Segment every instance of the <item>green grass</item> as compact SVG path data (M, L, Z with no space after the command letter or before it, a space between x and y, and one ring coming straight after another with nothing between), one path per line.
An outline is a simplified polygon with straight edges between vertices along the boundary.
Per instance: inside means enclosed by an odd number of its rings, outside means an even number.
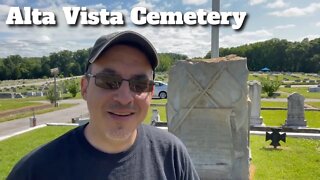
M308 87L300 87L288 88L284 88L280 87L279 91L281 91L285 92L290 93L290 94L294 92L298 93L306 98L320 99L320 93L314 92L308 92Z
M316 108L320 108L320 102L305 102L305 104L311 105L311 106Z
M166 104L167 103L167 99L152 99L151 103L154 104Z
M64 104L60 104L59 107L54 107L48 108L41 110L35 111L36 116L37 115L46 113L55 111L68 108L76 105L77 104L73 104L63 103ZM1 117L0 119L0 123L3 122L12 120L22 118L29 117L33 116L33 112L31 111L23 113L22 113L11 115L5 117Z
M263 122L268 126L280 126L284 124L287 117L287 111L285 110L263 110L261 111L261 115L263 118ZM320 128L320 112L318 111L305 111L305 118L307 121L307 126L313 128Z
M158 106L154 107L155 106L151 107L150 107L147 115L143 123L146 124L150 124L151 122L152 113L152 109L157 109L159 112L161 122L162 121L166 122L167 120L166 115L166 111L165 106Z
M271 126L280 126L284 124L287 116L287 111L285 110L261 110L261 116L263 117L263 121L266 125ZM320 128L320 112L316 111L305 111L305 118L307 122L308 127L316 128ZM150 122L152 114L152 109L154 108L158 109L160 116L160 118L163 122L167 120L166 115L166 111L165 106L160 106L162 107L156 106L152 106L154 107L150 107L147 115L144 121L145 124L150 124ZM262 101L261 104L262 107L280 107L287 108L287 103L285 102L274 102ZM316 102L310 103L308 101L308 104L318 104L320 107L320 102ZM155 103L154 99L152 103ZM162 101L166 101L164 100L159 100Z
M41 105L42 104L38 102L24 101L16 101L9 99L4 99L0 100L0 112L3 111L11 110L25 107L33 106L37 105Z
M287 106L287 102L279 102L265 101L261 101L261 107L279 107L286 108Z
M52 140L66 132L75 127L66 126L52 127L49 126L35 130L31 132L25 133L0 142L0 179L5 179L11 170L14 165L25 155L37 147L46 143Z
M289 179L287 180L296 179L306 179L310 180L317 179L320 175L320 171L318 170L320 161L320 140L313 140L293 138L288 137L286 143L281 142L281 147L274 149L269 146L269 141L265 143L264 136L258 136L252 135L250 138L250 143L252 155L252 163L255 167L254 179ZM52 140L75 127L58 126L60 127L49 126L16 136L0 142L0 179L5 179L13 167L22 157L36 148Z
M253 75L253 73L250 73L248 79L249 81L256 80L260 81L260 78L265 78L269 75L270 78L274 79L278 79L280 81L284 80L284 78L286 78L290 80L288 81L293 81L298 79L300 78L292 77L293 76L278 74L280 75L270 75L265 73L261 74L255 74L256 76Z
M159 113L160 117L160 120L163 121L167 121L166 114L166 106L151 106L148 111L148 113L143 123L146 124L150 124L151 122L152 113L152 109L157 109ZM167 103L167 99L152 99L151 103L154 104L165 104Z
M296 179L303 179L314 180L319 179L320 175L319 167L320 161L320 140L313 140L293 138L287 137L286 143L280 142L281 148L275 149L269 146L270 142L271 141L265 142L265 136L250 136L250 143L252 155L252 162L255 167L254 179L258 180L271 179L291 180Z

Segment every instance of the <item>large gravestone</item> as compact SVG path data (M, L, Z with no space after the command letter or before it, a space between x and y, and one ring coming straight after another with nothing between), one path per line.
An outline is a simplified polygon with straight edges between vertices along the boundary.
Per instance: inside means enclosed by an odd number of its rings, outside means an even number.
M304 100L305 98L301 95L297 93L292 93L288 98L288 104L287 119L285 125L285 126L298 127L304 127L308 124L307 123L304 116Z
M200 61L180 61L170 70L169 77L167 112L168 130L180 138L186 146L191 157L202 180L211 179L248 179L249 173L248 126L248 112L247 83L248 71L245 58L230 55L230 56Z
M259 81L250 81L248 82L249 88L249 96L251 103L250 122L250 126L260 126L264 125L263 123L263 119L260 115L261 109L261 89L262 89L261 85Z

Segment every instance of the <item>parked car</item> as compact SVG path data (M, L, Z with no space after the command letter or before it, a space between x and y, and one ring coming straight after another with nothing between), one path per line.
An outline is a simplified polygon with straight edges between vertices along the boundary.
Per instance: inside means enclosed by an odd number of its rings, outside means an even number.
M155 98L159 98L163 99L167 98L167 89L168 85L166 83L159 81L155 81L155 88L153 97Z

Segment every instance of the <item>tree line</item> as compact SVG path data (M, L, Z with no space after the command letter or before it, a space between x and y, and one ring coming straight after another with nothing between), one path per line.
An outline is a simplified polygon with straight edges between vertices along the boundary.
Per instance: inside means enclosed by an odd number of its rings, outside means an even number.
M48 56L38 57L22 57L19 55L11 55L5 58L0 58L0 80L30 79L52 77L50 69L58 67L60 72L58 76L64 77L75 76L84 74L85 68L89 54L91 48L87 49L78 50L74 52L65 50L58 52L52 53ZM176 60L187 59L188 57L184 55L173 53L159 53L160 62L157 71L167 71Z
M247 57L247 61L248 69L252 71L258 71L265 67L269 68L272 71L299 72L312 73L320 73L320 37L313 40L310 40L306 38L299 42L291 42L286 40L274 38L263 42L259 42L251 44L248 44L236 47L226 48L220 48L220 56L225 56L231 54L235 54L243 57ZM204 57L205 58L210 58L210 52Z
M305 39L300 42L292 42L275 38L266 41L243 45L242 46L227 48L220 48L220 56L225 56L231 54L235 54L243 57L247 57L247 64L250 71L258 71L266 66L273 71L279 71L315 73L320 73L320 38L312 40ZM0 80L6 80L43 78L52 76L50 70L50 69L58 67L60 71L60 75L65 77L81 75L84 74L85 68L90 50L91 48L74 51L74 52L66 50L52 53L48 56L38 57L22 57L19 55L12 55L5 58L0 58ZM178 60L188 59L188 56L182 54L172 53L158 53L160 61L157 71L164 72L168 71L173 64ZM208 52L204 59L210 58L210 52Z
M78 50L74 52L66 50L61 51L56 53L52 53L48 56L38 57L22 57L19 55L11 55L5 58L0 58L0 80L30 79L52 77L50 69L58 67L60 71L60 76L68 77L71 76L80 75L84 73L85 68L86 64L89 54L89 49L81 49L83 50Z

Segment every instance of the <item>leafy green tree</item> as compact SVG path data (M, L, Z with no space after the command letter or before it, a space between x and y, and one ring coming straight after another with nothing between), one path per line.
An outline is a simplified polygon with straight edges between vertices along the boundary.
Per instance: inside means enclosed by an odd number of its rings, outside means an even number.
M55 97L54 90L54 86L50 86L48 90L46 92L46 99L50 101L51 105L52 104L56 101L60 100L60 98L57 91L57 95Z
M68 90L71 94L73 98L74 97L76 96L79 91L80 93L80 90L79 83L78 83L74 80L73 80L69 82L68 85Z
M78 51L74 52L73 57L78 65L80 66L80 73L83 74L84 74L85 68L87 61L87 60L89 56L89 49L83 49L81 50L76 50ZM78 71L78 69L74 69L77 71ZM75 74L74 72L73 74Z
M268 97L272 97L275 91L276 92L278 90L281 84L281 83L282 82L277 79L271 79L270 76L267 76L267 78L260 78L261 83L262 87L262 91L267 94Z
M171 66L173 62L173 60L169 55L165 54L159 54L159 65L156 70L159 72L163 72L168 71Z

